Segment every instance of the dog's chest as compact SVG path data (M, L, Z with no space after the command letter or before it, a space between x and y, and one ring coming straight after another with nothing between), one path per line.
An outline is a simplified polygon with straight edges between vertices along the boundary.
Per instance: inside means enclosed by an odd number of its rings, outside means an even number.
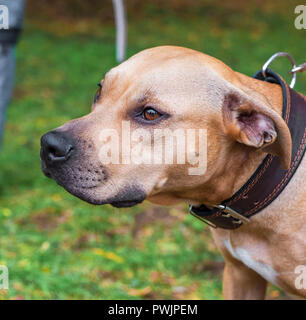
M248 236L244 235L242 239L240 236L235 237L235 235L223 237L222 241L222 245L233 258L241 262L250 269L254 271L269 282L295 294L297 293L296 289L298 276L298 271L301 266L306 270L306 240L304 235L306 232L306 227L302 226L300 232L293 233L287 232L273 232L267 238L251 234ZM301 294L301 289L298 293Z
M265 279L271 283L276 284L276 280L278 273L272 268L271 264L266 261L267 259L260 258L257 256L258 248L233 247L231 243L230 239L224 240L224 245L233 258L240 261L245 265L260 275ZM261 256L263 257L266 255L264 254ZM261 248L261 252L264 250Z

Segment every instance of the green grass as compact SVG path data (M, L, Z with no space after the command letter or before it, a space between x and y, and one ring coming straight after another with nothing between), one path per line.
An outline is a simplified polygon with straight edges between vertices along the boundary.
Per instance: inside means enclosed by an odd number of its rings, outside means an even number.
M118 210L108 206L98 207L89 205L73 197L44 176L40 171L39 146L41 135L71 119L88 113L97 83L106 71L115 65L114 32L111 26L87 22L80 28L78 22L65 33L65 23L26 21L26 28L17 51L17 70L15 94L8 111L8 119L4 144L0 152L0 264L8 265L10 273L10 289L0 291L0 299L174 299L221 299L221 275L222 259L212 241L208 228L200 222L185 214L185 207L154 209L147 203L131 209ZM203 12L177 17L168 13L160 13L151 8L146 17L129 21L129 56L145 48L165 44L182 45L203 51L220 59L236 70L251 75L260 68L267 58L277 51L289 51L301 64L306 50L305 30L295 31L293 9L286 18L272 13L263 14L254 12L249 17L228 16L221 12ZM276 70L285 76L290 64L284 58L274 64ZM297 89L305 93L306 77L299 74ZM269 297L278 297L281 293L271 288Z

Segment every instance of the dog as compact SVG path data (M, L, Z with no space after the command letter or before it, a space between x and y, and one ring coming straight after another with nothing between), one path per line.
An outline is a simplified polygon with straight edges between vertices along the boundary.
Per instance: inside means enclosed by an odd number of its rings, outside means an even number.
M109 204L119 208L134 206L145 200L162 205L172 205L182 201L196 206L202 204L213 206L227 199L243 186L269 153L278 156L284 168L289 169L291 158L291 138L289 130L282 116L282 91L279 85L258 80L234 71L218 59L187 48L171 46L161 46L142 51L108 72L100 83L90 113L83 117L71 121L43 136L41 140L41 159L43 172L72 194L87 202L98 205ZM306 297L306 287L297 286L296 267L306 265L306 163L305 156L288 185L275 200L235 231L211 227L214 240L224 258L223 293L225 299L264 299L268 281L290 293L302 297ZM172 164L102 163L99 152L104 142L100 135L102 130L109 129L121 133L123 121L130 123L130 131L142 129L152 133L156 129L207 129L207 143L206 170L202 175L188 175L188 166L183 164Z

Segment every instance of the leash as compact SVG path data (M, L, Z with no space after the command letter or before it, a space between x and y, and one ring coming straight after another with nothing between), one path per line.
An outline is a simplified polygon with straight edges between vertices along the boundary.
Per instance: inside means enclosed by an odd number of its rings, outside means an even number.
M230 198L217 205L207 207L204 203L199 206L189 206L189 213L210 226L215 228L232 229L236 229L243 225L251 222L251 217L258 213L278 197L292 178L302 159L306 149L306 97L303 95L293 90L296 80L296 73L301 72L306 70L306 63L296 66L294 59L288 53L280 52L273 55L253 77L262 81L279 84L282 88L283 100L283 106L282 117L290 129L292 140L292 159L290 167L288 170L282 168L279 158L270 154L266 156L255 172L245 184ZM289 87L277 73L267 68L273 60L281 56L285 56L292 62L292 68L290 72L293 76Z
M113 4L116 29L116 58L118 63L120 63L124 61L126 56L127 36L127 31L126 12L125 7L124 0L112 0Z

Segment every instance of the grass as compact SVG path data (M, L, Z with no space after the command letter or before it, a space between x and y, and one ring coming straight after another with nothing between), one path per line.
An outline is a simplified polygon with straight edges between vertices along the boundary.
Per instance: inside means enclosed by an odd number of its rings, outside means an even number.
M40 173L39 140L41 135L71 119L88 113L97 83L106 71L115 65L114 32L113 28L94 21L77 21L72 25L64 22L36 21L26 19L26 28L17 51L17 70L15 94L9 109L4 145L0 152L0 264L8 265L10 273L10 290L0 290L0 299L214 299L222 299L221 282L222 260L212 241L207 227L186 213L186 207L161 208L145 203L135 208L118 210L109 206L97 207L84 203L70 195ZM182 45L203 51L220 59L236 70L251 75L260 68L267 58L277 51L289 51L301 64L306 50L305 30L296 30L293 25L294 17L292 9L287 17L270 13L252 12L250 16L228 16L221 12L199 12L178 17L166 12L160 12L150 7L146 17L129 20L129 56L144 48L165 44ZM285 77L290 64L281 59L272 66ZM299 75L296 88L305 94L306 77ZM275 288L270 288L269 298L287 297Z

